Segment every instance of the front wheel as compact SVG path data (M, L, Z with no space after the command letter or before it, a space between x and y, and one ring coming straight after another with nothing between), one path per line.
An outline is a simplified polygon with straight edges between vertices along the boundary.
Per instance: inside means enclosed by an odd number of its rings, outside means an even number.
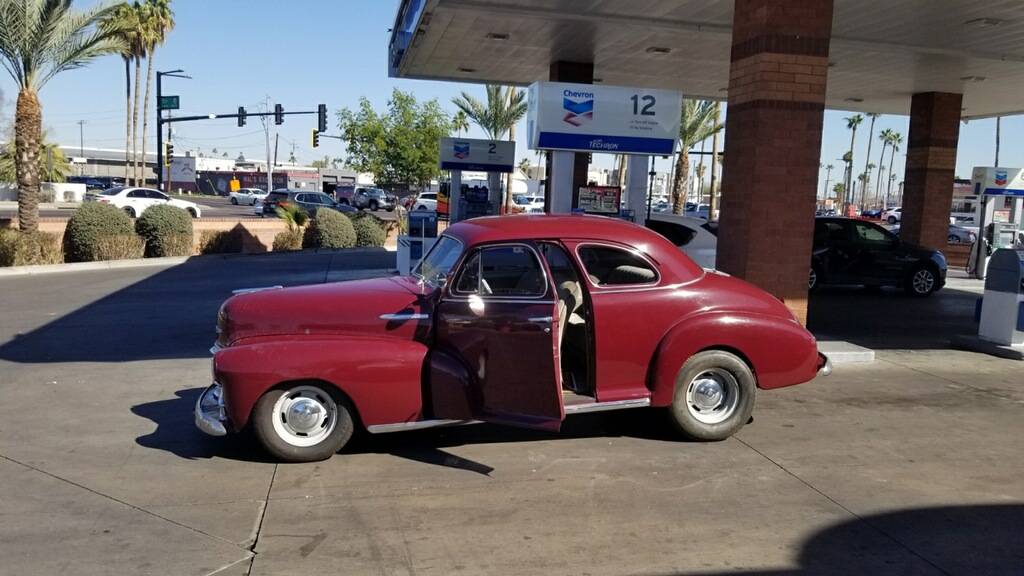
M137 214L133 207L127 207L125 209L124 207L124 212L131 218L135 218Z
M709 350L694 355L681 367L676 378L673 402L670 408L671 421L686 438L701 441L721 441L733 435L749 420L755 403L756 380L749 366L734 354L719 350Z
M821 273L819 267L816 265L812 265L809 272L808 283L808 291L811 292L815 291L820 285L821 281Z
M253 427L255 435L263 447L274 457L286 462L307 462L323 460L329 458L346 444L353 435L354 427L353 411L349 404L334 390L320 383L303 383L287 388L274 389L263 395L256 404L253 414Z
M938 279L935 271L932 267L925 265L919 265L911 271L905 283L904 289L909 295L917 297L926 297L932 294L938 288Z
M373 200L371 200L368 205L368 207L371 211L375 212L378 210L379 206L377 202Z
M891 225L895 225L898 221L896 217L894 216L890 216L887 218L887 222Z

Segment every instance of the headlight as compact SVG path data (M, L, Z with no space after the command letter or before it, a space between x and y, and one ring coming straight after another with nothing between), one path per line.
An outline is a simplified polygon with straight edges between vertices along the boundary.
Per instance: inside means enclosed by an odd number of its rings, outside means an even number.
M219 310L217 316L216 332L217 336L217 344L222 347L228 346L229 342L229 337L228 316L224 305L222 305Z

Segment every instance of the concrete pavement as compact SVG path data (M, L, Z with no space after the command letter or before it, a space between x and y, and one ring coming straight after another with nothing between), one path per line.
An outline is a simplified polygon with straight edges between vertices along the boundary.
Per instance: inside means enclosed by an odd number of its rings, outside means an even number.
M874 364L837 366L834 374L805 385L760 394L753 421L735 438L714 445L679 442L657 413L644 410L575 416L555 435L484 425L365 437L327 462L304 465L275 465L243 438L210 439L193 429L191 409L208 376L215 310L232 289L277 284L289 285L379 275L394 264L394 255L377 250L345 254L271 254L251 257L201 258L168 269L128 269L0 279L0 574L304 574L721 574L741 570L756 574L1013 574L1024 573L1024 459L1019 448L1024 432L1024 380L1018 363L940 347L940 338L930 334L921 350L882 346ZM967 296L953 291L922 302L897 295L836 292L822 294L823 304L846 311L867 300L886 314L858 316L858 324L827 322L836 330L881 342L898 331L897 313L918 318L927 310L952 310L953 318L914 321L959 327Z

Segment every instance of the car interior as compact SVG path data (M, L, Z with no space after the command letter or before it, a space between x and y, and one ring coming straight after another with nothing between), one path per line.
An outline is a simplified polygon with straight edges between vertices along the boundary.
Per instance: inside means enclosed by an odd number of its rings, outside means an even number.
M587 245L579 248L579 255L592 283L598 286L615 285L647 284L657 281L657 273L641 258L625 250L608 246Z
M591 337L592 317L584 292L580 277L568 253L560 244L547 242L540 245L540 250L546 261L551 272L554 286L556 286L559 329L559 353L561 365L562 387L565 392L565 403L570 404L576 402L592 402L594 394L592 379L592 341Z

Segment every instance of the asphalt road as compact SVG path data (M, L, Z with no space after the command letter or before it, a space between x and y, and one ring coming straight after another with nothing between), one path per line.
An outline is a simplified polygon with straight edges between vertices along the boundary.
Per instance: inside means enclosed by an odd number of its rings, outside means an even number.
M208 379L215 310L232 289L277 284L290 285L385 274L395 255L380 251L194 258L181 266L0 278L0 574L419 574L727 574L740 570L759 575L850 574L1021 574L1024 564L1020 527L1024 524L1023 382L1019 363L939 348L920 350L883 349L872 366L838 366L834 374L808 384L760 394L753 422L732 440L711 444L679 442L656 411L643 410L575 416L566 421L562 434L541 434L486 425L365 437L327 462L302 465L271 464L246 438L206 438L192 427L192 405ZM884 293L871 296L882 313L914 315L906 298ZM853 296L836 290L831 306ZM872 322L862 313L849 324Z

